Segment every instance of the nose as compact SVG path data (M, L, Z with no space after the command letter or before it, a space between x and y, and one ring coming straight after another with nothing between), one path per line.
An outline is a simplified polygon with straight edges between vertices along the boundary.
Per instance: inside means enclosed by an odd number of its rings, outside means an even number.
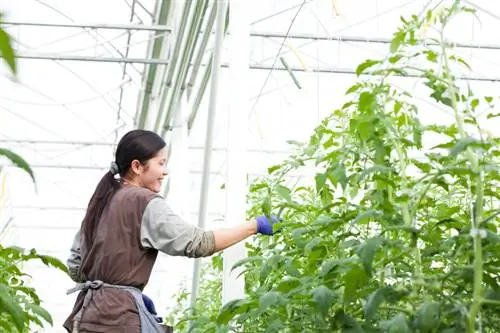
M163 171L163 175L165 176L169 175L167 174L169 173L167 169L164 169Z

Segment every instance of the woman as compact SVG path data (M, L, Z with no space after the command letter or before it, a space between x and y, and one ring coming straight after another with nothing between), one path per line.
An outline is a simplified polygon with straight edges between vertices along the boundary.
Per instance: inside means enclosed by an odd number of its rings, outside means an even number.
M144 304L142 292L148 281L159 250L174 256L204 257L225 249L257 233L271 235L273 223L277 220L269 221L264 215L238 226L210 231L205 231L185 222L171 210L165 201L159 194L162 181L167 174L165 170L166 153L164 140L153 132L142 130L133 130L124 135L117 147L115 159L109 172L104 175L91 198L80 230L75 237L68 263L71 278L80 283L67 293L80 291L73 310L63 325L68 332L145 333L163 332L152 314L148 312Z

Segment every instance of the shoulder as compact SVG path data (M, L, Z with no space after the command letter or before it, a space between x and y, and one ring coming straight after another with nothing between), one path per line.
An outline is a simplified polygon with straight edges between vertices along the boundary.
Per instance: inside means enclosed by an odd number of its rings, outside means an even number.
M121 194L124 198L124 199L144 201L146 203L147 203L152 200L157 198L162 199L163 197L158 193L152 191L146 188L133 186L125 186L121 188L121 189L118 193L122 192L121 193Z

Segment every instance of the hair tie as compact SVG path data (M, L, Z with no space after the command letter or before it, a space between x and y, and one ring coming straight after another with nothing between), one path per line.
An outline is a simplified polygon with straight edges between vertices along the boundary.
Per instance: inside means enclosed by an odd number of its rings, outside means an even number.
M110 167L110 171L113 176L117 175L118 173L119 175L120 169L117 163L116 162L112 162Z

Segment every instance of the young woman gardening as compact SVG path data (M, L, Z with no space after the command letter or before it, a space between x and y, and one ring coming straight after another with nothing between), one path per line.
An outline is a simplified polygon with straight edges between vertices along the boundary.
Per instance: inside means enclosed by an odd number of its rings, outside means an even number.
M225 249L257 233L273 235L272 226L276 220L269 221L264 215L236 227L207 231L187 223L173 213L159 193L162 181L167 174L165 170L166 153L164 140L153 132L142 130L133 130L124 135L117 147L115 159L109 172L104 175L91 198L80 230L75 237L68 263L71 278L78 283L69 293L80 291L72 312L63 325L68 332L88 333L93 332L120 333L159 333L163 331L154 317L145 307L142 292L149 279L158 251L174 256L203 257Z

